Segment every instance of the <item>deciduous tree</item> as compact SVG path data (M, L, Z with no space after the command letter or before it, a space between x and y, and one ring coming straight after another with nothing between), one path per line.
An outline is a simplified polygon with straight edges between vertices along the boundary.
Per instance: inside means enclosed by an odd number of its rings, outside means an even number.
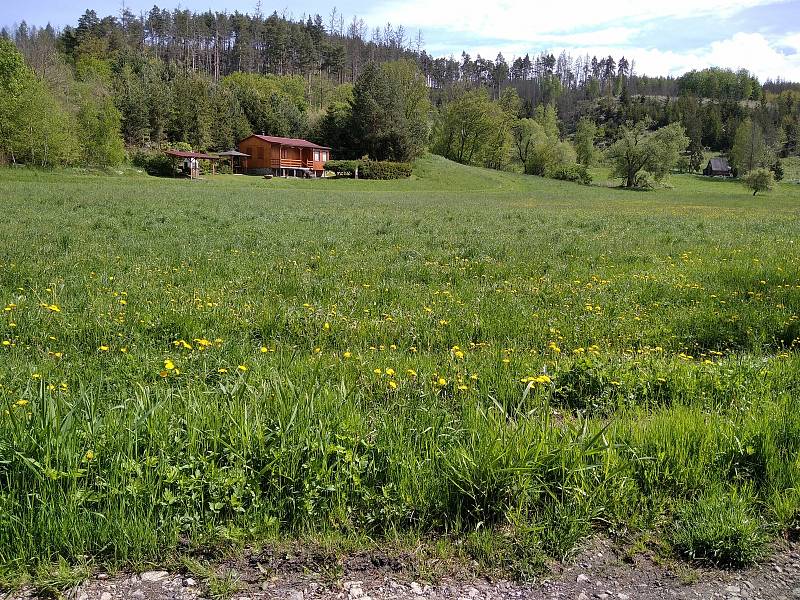
M620 136L607 152L607 157L611 164L614 175L623 179L626 187L631 188L636 187L637 175L643 171L650 173L656 181L660 180L675 166L681 153L687 148L689 141L682 126L677 122L652 132L648 130L646 122L640 122L631 127L626 126L620 127Z

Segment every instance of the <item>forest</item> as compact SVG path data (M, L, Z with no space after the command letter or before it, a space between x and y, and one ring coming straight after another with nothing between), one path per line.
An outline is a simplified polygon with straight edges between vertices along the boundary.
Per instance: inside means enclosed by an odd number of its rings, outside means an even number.
M348 20L334 8L328 16L312 15L294 19L275 13L270 15L154 9L146 13L101 17L88 9L73 27L30 27L24 22L0 31L0 134L0 161L8 164L115 166L137 154L181 143L197 150L228 150L249 133L303 137L332 146L338 158L369 158L408 161L428 149L462 163L541 174L558 172L571 179L583 178L574 165L588 165L638 124L650 133L679 122L688 141L678 152L677 166L697 171L705 150L730 155L734 162L747 153L747 167L770 167L780 177L779 158L797 154L800 125L800 84L783 81L761 82L745 70L732 71L712 67L678 76L647 76L636 72L635 57L570 56L567 52L489 59L464 53L459 57L433 57L425 51L423 35L390 24L370 30L361 18Z

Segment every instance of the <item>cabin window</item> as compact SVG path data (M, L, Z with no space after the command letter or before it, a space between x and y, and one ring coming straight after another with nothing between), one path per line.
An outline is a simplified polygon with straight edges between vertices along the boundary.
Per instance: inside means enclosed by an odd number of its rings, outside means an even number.
M282 148L281 150L282 154L281 153L282 158L286 158L287 156L287 152L286 148Z
M326 151L322 151L321 156L321 160L324 162L328 160L328 152Z
M264 160L264 149L263 147L259 147L258 150L258 159Z
M320 153L318 150L314 150L313 155L313 159L315 162L319 162L320 160Z

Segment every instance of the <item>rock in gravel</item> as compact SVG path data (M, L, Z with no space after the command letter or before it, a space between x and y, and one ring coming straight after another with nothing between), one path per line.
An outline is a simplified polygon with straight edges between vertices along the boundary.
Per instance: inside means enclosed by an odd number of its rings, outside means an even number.
M583 573L582 573L578 575L576 579L577 583L586 583L590 582L590 580L589 576Z
M415 582L411 582L410 586L413 593L417 595L421 595L425 592L424 591L422 587L419 583Z
M725 587L725 592L728 593L732 593L736 594L740 593L741 589L739 586L731 585L729 585Z
M192 587L197 585L197 584L196 580L190 577L184 580L184 585L188 587Z
M581 591L577 598L577 600L589 600L589 596L587 595L585 591Z
M792 590L792 596L795 598L800 599L800 587L797 587Z
M168 573L165 571L150 571L142 573L140 576L142 582L157 582L167 577Z
M108 592L103 592L100 597L100 600L112 600L112 594Z
M139 589L138 589L133 592L129 595L133 598L144 598L145 594L143 590Z
M617 597L618 597L619 600L630 600L630 596L628 594L622 593L618 593Z
M287 600L304 600L304 592L295 590L295 591L290 592L287 597Z

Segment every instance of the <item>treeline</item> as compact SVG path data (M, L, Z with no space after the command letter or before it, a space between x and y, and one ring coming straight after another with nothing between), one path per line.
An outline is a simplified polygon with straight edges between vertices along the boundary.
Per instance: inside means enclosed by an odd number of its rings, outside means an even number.
M413 38L401 27L387 26L370 30L357 17L348 22L334 8L327 17L315 15L294 20L277 15L154 9L140 16L124 10L119 18L87 11L75 26L59 31L20 24L13 31L3 30L2 62L8 87L0 89L0 101L10 108L0 115L0 160L41 164L117 165L124 157L124 146L155 149L180 142L199 150L226 150L251 132L312 139L335 148L337 158L409 161L427 148L464 163L581 178L579 155L591 123L591 147L607 148L620 139L629 123L647 123L651 132L679 122L689 139L690 166L695 166L705 149L732 154L740 126L750 122L770 154L785 156L799 152L800 87L780 80L762 85L745 70L704 69L673 78L637 75L634 59L545 53L507 60L500 54L493 60L470 56L433 58L424 49L421 34Z
M329 84L354 83L367 65L406 59L415 61L432 90L446 90L455 85L487 88L495 100L505 86L514 86L529 117L539 104L554 104L567 123L575 126L587 104L602 96L618 96L624 87L630 95L657 96L676 96L692 85L692 77L650 77L636 73L635 60L624 57L571 56L568 52L531 54L507 60L501 53L493 59L462 53L460 57L432 57L426 52L420 31L413 36L401 26L387 25L370 30L357 16L347 20L334 8L328 16L310 15L294 20L276 13L266 16L257 11L253 14L162 9L157 6L139 16L125 9L119 17L100 17L93 11L86 11L75 26L61 30L30 28L24 23L4 35L12 37L36 70L36 55L48 52L53 40L68 63L74 64L84 56L103 59L122 55L156 60L179 72L200 74L215 83L235 72L300 76L306 80L306 92L311 107L322 109ZM738 71L732 85L722 81L708 88L708 98L732 100L760 100L761 87L746 71ZM720 70L718 79L728 77Z

